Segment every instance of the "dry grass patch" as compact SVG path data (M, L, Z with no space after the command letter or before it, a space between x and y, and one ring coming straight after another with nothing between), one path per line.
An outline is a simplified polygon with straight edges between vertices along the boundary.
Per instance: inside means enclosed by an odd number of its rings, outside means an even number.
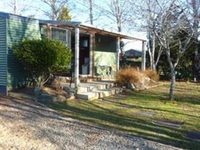
M159 81L159 75L156 71L149 69L145 69L147 70L143 71L144 74L152 80L155 81Z
M148 69L144 71L142 71L138 69L129 67L125 68L124 68L119 71L116 77L116 81L118 85L123 86L130 87L131 84L131 89L133 84L135 88L136 89L140 89L138 90L146 89L152 86L158 81L159 81L159 75L155 71Z
M120 70L119 71L116 78L117 79L117 83L121 85L125 85L129 83L135 83L139 81L141 77L145 76L138 70L134 68L128 67L129 68L125 68Z

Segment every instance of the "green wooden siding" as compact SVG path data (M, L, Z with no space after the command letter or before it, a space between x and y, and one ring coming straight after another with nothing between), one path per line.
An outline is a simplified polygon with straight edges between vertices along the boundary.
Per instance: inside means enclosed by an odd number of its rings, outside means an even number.
M7 82L7 55L6 48L7 50L6 45L6 19L1 17L0 18L0 86L5 86L6 88Z
M102 52L96 51L94 54L94 64L96 68L96 75L104 75L103 74L103 70L105 70L104 66L105 67L111 67L111 74L112 78L114 78L116 73L116 53L110 52ZM101 73L102 71L102 74Z
M23 86L28 83L28 76L26 72L24 71L22 66L16 59L13 54L12 48L13 44L14 44L21 41L26 38L31 39L36 39L41 38L39 26L39 22L38 20L34 20L29 18L14 16L11 15L8 19L7 24L8 29L7 30L7 35L8 55L8 85L9 89L18 87Z

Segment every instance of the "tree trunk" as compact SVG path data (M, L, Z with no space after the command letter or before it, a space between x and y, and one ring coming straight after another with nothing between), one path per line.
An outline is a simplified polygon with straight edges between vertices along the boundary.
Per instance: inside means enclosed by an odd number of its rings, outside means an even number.
M195 60L198 60L198 39L195 39L196 43L195 41L195 52L193 64L194 68L193 72L194 82L196 82L198 77L198 68L196 66L199 64L194 64L198 62Z
M150 62L150 66L151 70L155 70L154 71L156 70L155 54L156 44L155 46L156 42L155 44L156 40L155 42L156 38L154 33L150 33L153 35L151 37L149 34L149 43L148 41L149 46L148 50Z
M155 46L156 42L155 44L156 40L155 42L156 38L154 33L152 36L152 69L155 70L155 50L156 44Z
M118 31L118 32L122 32L122 29L120 21L119 20L117 24L119 25L117 25Z
M90 16L90 24L93 25L93 4L92 0L89 0L89 4Z
M171 68L171 78L170 89L169 93L170 92L169 96L170 100L174 100L174 93L175 85L176 77L175 72L175 68Z
M152 54L150 47L148 50L149 58L150 68L153 69L153 65Z
M157 64L153 63L152 70L155 71L156 71L156 65Z

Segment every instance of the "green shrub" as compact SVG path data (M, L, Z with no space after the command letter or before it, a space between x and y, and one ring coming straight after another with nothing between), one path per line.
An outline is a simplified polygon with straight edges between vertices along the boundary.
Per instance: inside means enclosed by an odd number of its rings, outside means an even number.
M59 71L67 71L68 68L69 70L69 65L71 61L71 53L70 49L65 46L62 42L55 40L46 39L36 40L29 40L27 39L13 46L13 52L17 59L22 63L25 70L30 74L37 84L38 86L42 86L51 74L56 72Z

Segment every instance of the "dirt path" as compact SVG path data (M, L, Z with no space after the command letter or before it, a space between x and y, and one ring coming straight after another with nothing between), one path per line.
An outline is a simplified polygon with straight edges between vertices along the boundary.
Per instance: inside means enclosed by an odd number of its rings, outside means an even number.
M16 150L20 149L21 150L46 150L74 149L72 150L81 149L79 150L86 149L124 149L164 149L168 150L173 149L178 149L171 146L166 145L155 142L132 136L128 136L124 134L121 134L114 132L95 126L88 125L80 121L65 117L60 115L56 112L46 107L36 103L30 101L18 100L11 98L4 98L0 97L0 149L5 150L9 149Z

